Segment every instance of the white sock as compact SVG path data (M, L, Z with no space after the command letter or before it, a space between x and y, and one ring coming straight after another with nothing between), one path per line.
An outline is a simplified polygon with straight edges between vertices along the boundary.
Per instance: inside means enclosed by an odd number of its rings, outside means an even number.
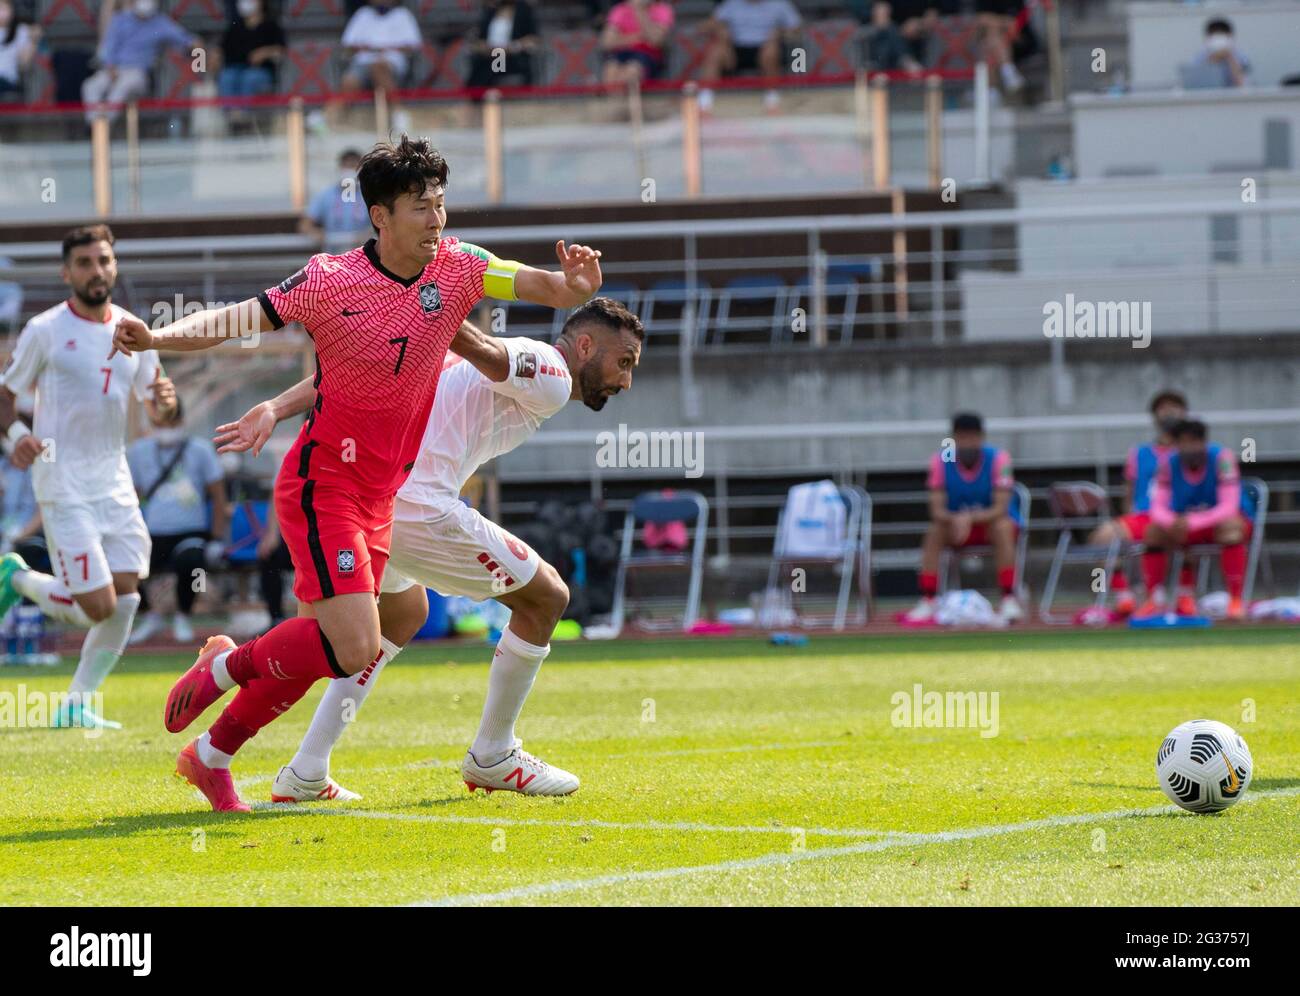
M485 767L497 763L513 749L515 737L514 725L542 663L550 651L549 645L539 646L528 643L508 628L502 632L490 669L488 693L480 725L471 750L478 764Z
M228 691L234 687L236 683L229 675L226 665L227 659L232 651L221 652L214 660L211 669L211 673L218 688L224 691Z
M114 612L106 619L91 626L83 642L80 660L69 689L71 695L94 692L114 666L123 652L129 632L141 599L138 593L118 594Z
M338 678L330 681L297 753L289 765L298 777L307 781L317 781L328 777L330 756L333 748L358 711L376 682L382 668L403 649L381 636L381 652L369 667L347 678Z
M75 601L66 585L61 580L50 575L30 570L15 572L12 577L12 584L15 590L36 604L44 615L83 628L90 628L95 625L93 621Z
M209 732L205 732L196 740L196 753L203 764L209 768L229 768L234 756L218 750L212 746Z

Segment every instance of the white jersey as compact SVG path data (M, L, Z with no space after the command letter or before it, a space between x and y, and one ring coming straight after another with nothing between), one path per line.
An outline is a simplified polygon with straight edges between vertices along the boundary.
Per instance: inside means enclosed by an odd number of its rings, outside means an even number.
M35 388L36 398L33 432L38 439L50 441L52 458L37 458L32 467L32 483L37 500L42 503L91 502L110 498L122 504L138 504L125 454L128 408L131 391L141 402L151 397L150 387L161 367L155 350L108 358L117 321L131 313L111 304L109 320L102 323L78 316L66 301L32 318L20 333L14 353L0 378L0 384L19 395Z
M473 365L448 352L418 458L407 481L397 493L398 500L428 507L444 508L457 503L464 484L482 464L517 447L537 430L543 421L561 410L570 398L573 381L566 360L553 345L526 338L502 339L509 355L510 377L497 383L480 373Z

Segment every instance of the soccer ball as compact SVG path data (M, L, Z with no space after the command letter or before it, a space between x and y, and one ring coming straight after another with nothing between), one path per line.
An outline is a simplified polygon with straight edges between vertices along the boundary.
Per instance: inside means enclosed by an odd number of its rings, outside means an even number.
M1157 751L1156 774L1161 787L1168 798L1183 809L1198 813L1221 811L1235 804L1248 788L1252 776L1253 762L1248 746L1235 730L1221 722L1199 719L1181 724L1168 734Z

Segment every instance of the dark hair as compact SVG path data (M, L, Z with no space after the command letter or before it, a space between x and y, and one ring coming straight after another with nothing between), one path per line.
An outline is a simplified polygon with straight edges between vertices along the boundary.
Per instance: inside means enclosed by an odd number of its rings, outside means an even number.
M412 139L404 133L398 143L379 143L362 158L358 171L358 183L367 209L379 204L392 211L398 198L404 194L422 196L430 180L441 186L446 186L449 174L448 164L439 152L431 147L427 139Z
M572 311L566 320L561 332L562 336L571 333L575 334L578 326L590 324L599 324L611 331L617 332L624 329L629 330L639 341L644 341L645 331L641 320L621 303L608 297L595 297Z
M1204 30L1205 36L1218 32L1233 34L1233 29L1231 23L1225 18L1214 18L1206 22Z
M361 160L364 157L360 150L350 147L345 149L339 154L338 161L341 165L344 160L351 159Z
M66 264L73 249L80 246L87 245L100 241L107 241L111 246L115 244L115 237L107 224L93 224L75 228L67 233L62 242L62 259Z
M1154 415L1161 406L1167 403L1176 404L1186 411L1188 407L1187 399L1181 392L1170 389L1159 391L1152 399L1149 406L1150 413Z
M982 419L978 414L970 413L957 413L952 420L951 432L955 433L965 431L970 431L982 433L984 431Z
M1202 441L1208 438L1208 428L1204 422L1196 419L1184 419L1178 423L1173 430L1172 435L1175 440L1187 437Z

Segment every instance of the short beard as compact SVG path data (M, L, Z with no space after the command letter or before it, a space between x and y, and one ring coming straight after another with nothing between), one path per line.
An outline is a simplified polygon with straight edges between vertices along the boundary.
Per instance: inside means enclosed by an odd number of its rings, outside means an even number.
M106 285L102 291L94 292L78 290L74 290L74 296L85 305L96 307L104 304L111 298L112 290L112 285ZM90 296L93 292L96 296Z
M579 375L579 385L584 405L594 411L601 411L606 404L609 396L605 394L603 385L596 383L593 368L589 366L583 368Z

